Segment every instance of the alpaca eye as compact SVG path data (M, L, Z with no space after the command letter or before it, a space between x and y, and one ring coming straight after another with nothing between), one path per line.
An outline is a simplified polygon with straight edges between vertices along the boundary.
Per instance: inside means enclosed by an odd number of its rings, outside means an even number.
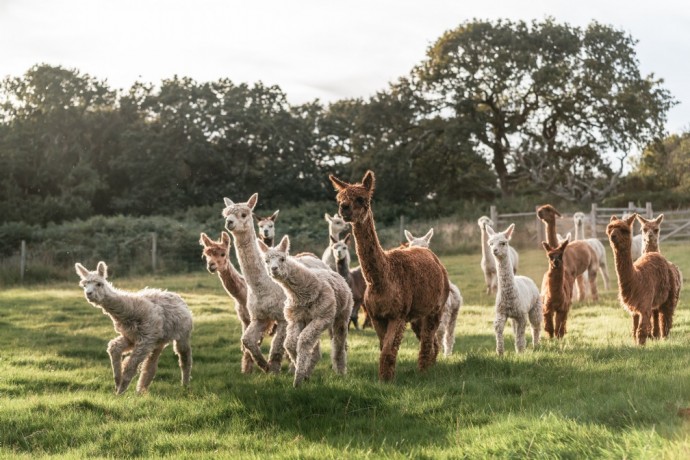
M242 213L241 216L242 218L246 218L247 214L246 213Z
M365 204L365 200L361 197L357 197L356 200L359 205L363 205Z
M97 287L102 287L102 283L100 282L98 282L97 285Z
M285 258L283 257L281 257L280 260L280 262L285 262Z

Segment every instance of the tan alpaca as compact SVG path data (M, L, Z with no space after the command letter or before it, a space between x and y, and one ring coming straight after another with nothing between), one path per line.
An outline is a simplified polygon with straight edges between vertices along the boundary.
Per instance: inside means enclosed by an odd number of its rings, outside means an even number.
M630 312L633 317L633 335L637 345L644 345L648 336L666 338L672 326L673 315L678 302L680 290L682 286L682 278L678 267L656 252L645 253L633 263L631 251L632 243L632 226L635 219L634 214L625 221L612 216L606 230L614 254L619 290L619 300L624 308Z
M577 279L578 295L578 301L584 301L586 292L583 275L588 276L590 291L592 300L598 301L598 291L596 281L599 262L596 254L590 245L583 241L574 241L569 244L564 254L565 268ZM552 206L547 204L537 209L537 215L545 225L547 241L550 247L558 247L559 243L556 230L556 218L562 215Z
M164 348L170 343L174 343L174 350L178 357L184 386L189 385L192 363L191 336L193 324L192 315L186 303L177 293L147 288L137 292L130 292L114 288L107 279L108 273L107 265L102 261L98 263L96 271L90 271L78 262L74 266L81 280L79 285L83 287L86 300L95 307L100 307L104 313L110 317L116 330L120 335L109 342L107 350L110 356L117 395L124 393L141 365L141 372L136 391L141 393L147 390L155 376L160 356ZM125 353L130 353L123 361L122 357Z
M556 337L561 338L565 335L568 316L572 300L572 293L575 280L572 274L565 269L564 258L564 253L570 242L570 238L568 237L555 249L545 242L542 243L549 261L549 268L543 279L541 296L545 330L550 338Z
M280 210L276 210L271 216L263 217L257 216L255 213L253 216L256 221L259 228L259 237L263 243L270 247L272 246L275 238L275 222L277 219Z
M266 269L269 275L283 288L286 298L284 313L288 323L285 349L295 368L294 387L298 387L302 381L309 378L321 355L319 341L322 332L328 329L331 335L332 353L331 352L333 370L340 374L345 374L347 369L347 341L348 325L353 303L350 289L342 277L329 269L309 269L295 259L289 256L289 239L286 234L276 248L269 248L259 240L259 246L264 255Z
M661 214L655 219L646 219L639 215L635 215L641 226L641 233L643 241L642 248L642 254L649 252L660 252L659 244L660 228L661 223L665 215Z
M411 322L413 330L420 341L418 364L419 370L424 370L435 363L440 347L436 335L445 302L449 293L449 284L446 270L437 257L428 249L416 247L385 250L381 247L375 228L374 217L371 207L375 180L373 171L367 171L361 183L349 184L331 175L329 177L337 192L340 215L347 221L351 223L358 257L367 287L365 294L364 305L379 338L380 344L379 379L390 380L394 377L398 350L401 343L407 322Z

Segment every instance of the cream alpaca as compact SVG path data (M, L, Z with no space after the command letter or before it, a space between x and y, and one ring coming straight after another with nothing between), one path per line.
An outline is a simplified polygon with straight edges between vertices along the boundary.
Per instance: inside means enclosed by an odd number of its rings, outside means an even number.
M103 313L110 317L116 330L120 335L109 342L107 350L111 360L116 393L121 395L126 390L141 364L141 373L137 386L137 392L146 392L156 373L160 354L170 342L174 342L174 351L178 355L183 385L189 385L192 364L191 335L193 325L191 313L186 304L177 293L147 288L135 293L114 288L107 280L107 265L102 261L98 263L96 271L89 271L79 263L75 264L76 273L81 277L80 284L89 303L102 309ZM122 355L129 352L128 356L123 360Z
M288 323L285 349L295 368L294 387L298 387L302 381L309 378L320 357L320 334L328 328L331 336L332 352L332 367L338 374L345 374L347 369L347 339L348 325L353 303L351 292L346 282L339 274L327 269L309 269L293 258L289 256L289 238L284 236L277 248L269 248L259 241L260 249L264 254L267 273L282 287L286 297L284 313Z
M503 335L505 324L509 317L512 321L515 337L515 348L518 353L524 351L526 344L525 336L527 323L531 324L532 330L533 348L538 347L542 317L542 308L539 291L534 281L527 277L514 275L509 254L509 241L515 228L513 223L505 231L496 233L490 226L486 225L486 230L489 237L488 244L498 267L498 289L495 307L496 318L494 324L496 339L496 350L499 355L504 355L504 340Z
M488 238L486 234L485 227L486 225L493 227L494 225L493 221L488 216L483 216L478 219L478 225L480 228L481 234L482 256L480 266L484 274L485 282L487 288L485 292L489 295L497 293L497 273L495 261L489 250L487 243ZM517 271L519 262L519 256L517 252L514 248L510 247L509 256L511 259L514 275Z
M641 226L641 235L643 240L642 249L642 254L645 254L649 252L660 252L659 244L660 228L661 223L665 215L661 214L655 219L646 219L639 215L636 216L637 219Z
M251 320L242 337L242 344L250 353L255 363L265 372L280 372L287 324L283 314L283 306L285 298L282 288L273 281L267 274L263 264L252 219L252 212L258 200L258 194L254 193L246 203L234 203L228 198L224 198L225 206L222 213L226 220L226 229L231 232L235 239L235 246L239 263L247 285L247 307ZM259 346L262 337L272 325L275 320L277 324L270 349L268 362L264 357Z
M334 237L338 241L340 238L340 234L349 228L349 224L337 213L331 217L327 212L324 217L328 223L329 235L329 245L324 252L322 256L323 262L330 267L333 271L337 271L336 262L330 248L331 242Z
M594 251L598 259L599 269L602 275L605 289L609 290L610 281L607 262L606 251L603 243L596 238L585 238L585 232L584 230L586 217L584 213L580 212L573 213L573 219L575 227L575 240L584 240ZM588 278L584 279L588 282Z

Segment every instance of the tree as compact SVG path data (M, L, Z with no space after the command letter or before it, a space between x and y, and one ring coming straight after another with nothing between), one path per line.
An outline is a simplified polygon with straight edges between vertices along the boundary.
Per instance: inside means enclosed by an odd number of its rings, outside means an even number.
M597 200L614 188L623 170L623 162L633 146L643 146L662 134L667 111L674 103L672 96L653 75L641 77L634 48L636 41L625 32L594 22L584 30L548 19L542 22L471 21L445 33L427 52L427 59L412 72L435 113L471 130L473 143L491 160L503 195L512 195L519 183L529 183L571 200ZM619 162L616 169L611 167L614 160Z

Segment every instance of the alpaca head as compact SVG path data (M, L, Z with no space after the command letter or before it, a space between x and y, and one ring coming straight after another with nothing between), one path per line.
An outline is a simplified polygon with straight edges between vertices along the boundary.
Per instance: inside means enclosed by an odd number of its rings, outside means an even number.
M253 214L259 228L259 233L262 238L268 238L273 239L275 236L275 222L279 213L279 210L276 210L271 216L265 217L260 217L255 214Z
M361 183L349 184L337 178L333 175L328 175L337 193L336 199L339 206L339 213L346 222L362 222L366 220L369 215L369 211L374 190L375 180L373 171L367 171L364 176Z
M550 246L547 242L541 242L546 252L547 257L549 261L549 265L551 270L557 270L563 267L563 257L565 250L570 242L570 233L564 240L560 242L559 246L554 248Z
M542 206L537 209L537 215L543 222L551 224L555 224L556 217L561 217L561 215L551 204L547 204Z
M515 225L513 222L504 232L495 232L491 226L485 226L486 230L489 237L487 242L490 249L496 259L500 261L509 257L509 242L512 236Z
M283 279L287 278L289 271L287 260L289 253L290 244L288 236L286 234L277 246L270 248L260 240L257 240L260 249L264 256L264 260L267 272L272 278L279 279Z
M573 214L573 217L574 225L579 228L582 225L584 225L586 219L586 215L582 212L577 212Z
M656 246L658 245L660 230L660 225L665 215L661 214L655 219L646 219L638 214L636 217L638 222L640 223L645 246Z
M477 224L483 232L486 225L493 227L494 223L489 217L485 216L482 216L478 219Z
M224 232L221 233L221 239L218 241L211 240L203 231L200 235L199 243L203 246L202 258L206 259L208 273L214 274L219 269L221 269L229 264L229 257L230 237L228 233Z
M403 230L410 247L420 247L429 248L431 238L432 238L434 233L432 228L422 237L415 237L407 230Z
M329 235L338 235L344 231L348 229L349 225L340 215L336 213L331 216L327 213L325 213L324 218L328 222L329 226Z
M78 263L75 264L75 270L81 279L79 284L84 290L84 294L87 300L91 303L98 303L102 301L111 289L111 285L107 280L108 273L107 266L103 261L98 262L96 271L90 271L83 266L82 264Z
M349 232L343 239L339 240L332 236L330 238L332 243L330 247L334 258L337 261L346 260L349 255L349 244L351 235Z
M626 219L618 219L616 216L612 216L606 230L612 249L630 248L632 244L632 228L636 214L632 214Z
M254 193L246 203L235 203L228 198L224 198L225 207L222 212L223 217L225 217L226 223L225 228L232 233L245 233L248 231L253 230L253 221L252 212L258 201L258 194Z

